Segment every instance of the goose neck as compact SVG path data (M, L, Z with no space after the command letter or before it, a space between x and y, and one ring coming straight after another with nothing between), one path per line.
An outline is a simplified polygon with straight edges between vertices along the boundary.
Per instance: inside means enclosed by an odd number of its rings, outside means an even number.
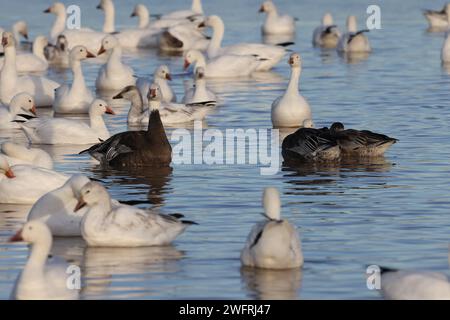
M66 26L66 14L65 10L61 10L56 13L56 18L51 30L50 35L51 38L54 43L56 43L57 37L65 30Z
M140 93L137 93L130 98L131 106L128 114L128 118L134 118L138 117L144 112L144 108L143 101L142 97Z
M109 56L107 64L108 68L120 67L122 65L121 60L122 54L122 50L120 46L118 45L112 49Z
M96 114L90 114L90 127L94 130L98 132L108 132L106 125L103 119L102 115Z
M299 89L299 81L301 73L301 68L299 67L292 67L291 71L291 75L289 83L287 90L287 93L291 94L295 94L298 95Z
M105 20L104 19L103 32L106 33L111 33L115 32L115 9L113 4L112 3L108 3L104 8Z
M201 0L193 0L191 9L194 13L199 14L203 14L203 11L202 4Z
M34 274L39 272L43 272L52 244L52 238L50 234L45 234L40 238L38 242L34 243L31 248L31 252L28 259L27 263L24 270L30 270Z
M150 22L150 20L148 11L146 12L140 12L138 16L139 20L139 27L140 29L144 29L147 28Z
M217 56L218 55L221 48L223 37L224 37L225 27L222 21L219 20L219 21L214 22L216 23L212 26L213 32L213 34L208 47L207 52L209 58L213 58Z
M12 78L17 78L16 56L16 50L14 46L11 46L4 49L4 65L1 71L1 74L7 77Z
M41 59L41 60L46 61L46 58L44 54L44 48L45 50L43 43L40 41L35 41L35 43L33 45L33 54Z
M73 79L72 88L74 90L81 90L85 88L86 88L85 82L83 74L80 60L72 60L71 63L73 75Z

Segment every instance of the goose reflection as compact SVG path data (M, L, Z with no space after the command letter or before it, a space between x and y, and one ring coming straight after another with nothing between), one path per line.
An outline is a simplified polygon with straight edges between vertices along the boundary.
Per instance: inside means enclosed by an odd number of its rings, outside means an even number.
M140 287L136 284L160 277L165 277L170 273L174 274L179 272L178 260L184 257L184 252L178 250L172 246L164 246L162 247L120 248L103 248L87 247L85 250L82 265L84 283L80 294L85 298L99 298L99 296L110 296L119 290L133 291L133 298L148 296L152 294L148 288ZM122 293L127 296L127 291ZM114 286L116 284L121 287Z
M248 293L249 299L272 300L288 300L299 299L302 276L302 269L275 270L257 269L245 268L241 268L241 278Z
M9 232L12 230L19 230L23 225L26 220L26 218L31 207L30 205L3 204L0 204L0 231L5 230Z
M345 63L350 64L356 64L364 61L368 59L369 55L369 53L367 52L347 52L343 53L339 53L339 55L343 60Z
M53 243L51 251L51 255L58 257L64 258L69 264L73 264L79 266L81 265L82 259L86 244L82 237L53 237Z

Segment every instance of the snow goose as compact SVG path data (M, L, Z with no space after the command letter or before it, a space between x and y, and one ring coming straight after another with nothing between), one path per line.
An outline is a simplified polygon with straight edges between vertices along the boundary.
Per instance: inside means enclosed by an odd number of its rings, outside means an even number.
M300 55L294 52L289 58L288 62L291 67L291 75L289 83L284 95L278 98L272 103L271 114L272 123L275 128L292 127L298 127L302 125L305 120L312 119L311 109L307 101L299 92L299 86L298 88L302 67L302 63Z
M232 45L225 47L221 47L222 41L224 35L225 27L222 19L218 16L208 16L205 20L199 27L206 26L213 28L213 35L207 50L208 57L212 59L224 55L249 55L258 57L261 61L260 65L258 66L257 71L266 71L271 69L284 57L287 52L285 48L281 47L281 45L287 45L293 43L280 44L280 46L252 43L243 43Z
M176 19L184 19L189 18L195 16L201 16L203 15L203 11L202 4L201 0L192 0L192 3L191 10L181 10L172 12L161 16L161 20Z
M94 182L90 182L81 189L79 198L75 210L76 211L87 205L88 209L82 220L81 227L82 235L88 246L101 247L135 247L169 245L177 237L189 226L196 223L190 221L180 220L183 216L178 214L172 215L163 215L126 205L121 205L115 208L112 207L110 195L106 189L98 183Z
M175 52L182 52L193 49L204 51L207 49L210 44L210 39L202 33L202 30L198 28L201 24L200 21L196 22L192 22L187 20L181 23L177 23L166 30L160 35L159 40L159 48L164 51ZM172 21L170 20L161 20L164 21Z
M18 21L12 25L11 31L17 44L20 44L20 38L21 36L27 40L28 40L28 27L26 22L24 21ZM6 30L2 28L0 28L0 35ZM0 48L0 53L3 53L3 48Z
M398 270L385 268L381 268L381 291L383 298L391 300L450 300L450 281L446 274L436 272L424 271L414 271Z
M340 39L338 43L337 48L338 52L350 53L354 52L355 53L359 53L370 52L371 50L370 44L368 38L363 34L370 31L368 29L357 31L357 21L355 16L349 16L347 19L347 31Z
M210 109L208 103L202 104L194 104L188 105L172 103L164 103L158 107L159 112L162 123L166 125L170 125L191 122L196 120L200 121L204 119ZM119 94L113 97L113 99L126 99L132 102L130 108L128 115L128 123L132 125L147 125L149 120L148 112L151 112L148 108L145 111L142 95L136 86L128 86L122 90Z
M165 167L170 165L172 158L172 149L165 132L161 119L159 110L162 98L160 89L158 85L152 83L148 94L150 114L148 127L147 131L129 131L116 134L107 140L79 153L88 153L102 164L117 167L135 167L156 166Z
M0 101L4 104L8 104L17 93L24 92L31 94L34 98L36 106L52 106L54 99L54 90L61 85L56 82L41 76L24 76L18 77L16 65L16 54L15 41L11 33L5 31L2 36L2 44L4 48L5 54L4 66L0 72Z
M215 94L207 88L206 84L205 75L205 71L203 67L198 67L195 71L195 82L194 87L187 90L185 95L183 99L183 103L190 104L209 102L209 105L214 106L217 104L217 98Z
M137 4L134 9L131 15L131 17L137 17L138 19L138 28L143 29L149 27L150 21L150 14L148 8L143 4Z
M22 124L22 128L30 143L36 144L59 145L70 144L75 145L92 144L102 140L108 139L110 135L102 117L104 113L115 115L114 111L109 107L105 101L97 99L92 102L89 111L90 124L89 125L81 121L69 119L57 118L35 119L32 121Z
M153 82L159 85L161 90L163 99L162 102L168 102L166 103L176 102L176 96L168 82L172 80L170 69L167 65L160 65L155 71L153 75ZM142 96L144 96L148 93L151 82L145 78L139 78L136 85L141 93Z
M441 59L443 64L450 64L450 33L447 33L446 38L442 47L441 52Z
M116 31L115 28L115 9L114 4L112 0L100 0L100 2L98 6L97 5L97 9L105 11L104 12L104 17L103 32L106 33L113 33Z
M93 58L96 56L90 52L83 46L75 46L70 52L70 63L73 75L73 81L70 86L64 85L55 90L55 101L53 105L53 110L57 113L65 114L74 113L88 113L91 104L95 97L89 88L86 86L81 65L81 61L89 58Z
M328 128L316 129L312 128L312 121L308 119L303 124L304 127L289 135L283 140L282 147L282 154L285 161L302 162L330 162L340 160L340 149L335 139L332 137Z
M40 72L46 71L48 68L48 63L44 55L44 50L48 43L47 39L43 36L38 36L33 43L33 52L31 53L21 52L16 55L16 62L17 72L21 73ZM0 58L0 70L3 66L4 62L4 58Z
M17 123L12 121L18 120L19 122L22 117L25 122L27 118L33 118L33 116L28 116L28 112L36 116L36 110L33 97L27 93L23 92L16 95L11 101L8 108L4 107L0 107L0 129L8 129L21 128Z
M49 229L44 223L37 221L32 221L26 223L21 230L16 233L9 241L16 242L24 241L31 244L31 250L27 261L24 268L17 279L11 294L11 299L22 300L73 300L78 299L79 291L74 288L68 288L68 283L70 274L67 271L68 265L60 262L56 263L55 259L49 260L48 258L52 245L52 235Z
M184 56L185 60L184 67L186 69L192 64L194 64L196 69L200 67L204 68L204 75L208 78L220 78L233 77L248 76L255 72L264 61L260 61L260 59L251 55L237 55L231 54L223 55L210 59L207 63L205 56L199 50L188 50Z
M126 86L135 84L136 80L134 77L132 68L122 63L121 59L122 57L122 49L117 39L113 35L108 35L102 41L102 46L98 52L98 56L108 51L109 56L105 65L100 68L96 82L96 89L102 91L110 91L119 90Z
M385 135L376 133L366 130L361 130L345 129L343 123L337 122L332 124L330 131L333 138L336 139L343 153L352 156L363 156L371 157L382 156L388 148L397 142L398 140Z
M70 67L70 60L69 58L70 52L68 44L67 39L64 35L58 35L57 41L55 45L50 45L45 48L45 56L49 64L62 68L66 68Z
M30 165L47 169L53 169L53 160L49 154L43 150L38 148L29 148L22 145L17 144L10 142L4 142L1 146L1 153L5 158L11 166L20 165Z
M280 213L281 207L280 197L277 188L265 188L263 196L264 215L268 220L259 223L253 227L248 237L244 248L241 253L241 261L243 266L268 269L285 269L298 268L303 265L303 256L299 237L296 228L286 220L281 219Z
M334 25L333 18L330 13L327 13L323 16L321 25L314 30L313 35L313 46L320 47L329 49L333 49L337 47L341 34L336 25Z
M425 10L423 11L424 15L428 22L430 28L445 29L449 27L450 13L450 3L447 3L443 8L441 11Z
M290 35L295 34L295 19L288 15L279 15L277 9L275 5L272 1L265 1L262 5L259 12L261 13L265 12L267 15L264 23L262 27L262 33L265 35Z
M2 155L0 155L0 203L13 204L32 204L44 194L61 186L68 180L68 176L48 169L27 165L20 165L10 166L6 158Z

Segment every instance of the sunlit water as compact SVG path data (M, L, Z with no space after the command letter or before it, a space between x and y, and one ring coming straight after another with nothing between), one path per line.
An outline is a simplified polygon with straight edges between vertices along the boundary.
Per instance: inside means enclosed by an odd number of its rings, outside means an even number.
M374 163L350 164L334 167L304 167L297 170L286 168L274 176L260 176L259 166L245 165L210 166L204 165L173 165L173 170L165 172L126 172L104 171L87 157L76 155L83 147L63 147L45 148L56 158L56 169L68 173L80 172L103 181L115 199L137 201L142 208L157 208L166 213L181 213L200 224L191 227L169 247L122 249L86 248L82 239L56 239L53 252L81 266L83 274L82 299L114 298L145 299L222 298L226 299L283 298L371 299L379 297L378 292L366 289L365 268L368 263L403 268L431 269L448 272L447 258L450 224L449 209L450 106L450 77L440 64L440 50L444 37L443 33L429 34L420 8L441 8L441 1L382 1L382 29L368 34L374 51L367 59L355 62L338 56L334 51L322 52L311 47L311 34L325 10L332 12L339 26L343 26L347 14L358 15L360 28L364 27L367 7L371 1L277 1L279 7L299 17L295 47L302 55L304 67L300 87L312 106L316 125L321 126L340 120L350 127L368 129L388 134L401 140L386 155L385 159ZM276 186L282 194L283 216L299 227L305 259L303 271L276 272L240 270L239 252L253 223L261 220L261 193L264 186ZM289 66L283 61L270 73L249 79L207 83L220 97L223 103L208 117L204 126L223 130L227 128L270 128L270 103L284 91L289 74ZM24 223L29 207L0 205L0 298L8 298L16 276L24 264L28 250L24 244L8 244L7 239ZM262 18L257 15L259 1L210 1L204 3L205 12L220 14L227 24L225 43L261 40L259 28ZM31 37L47 32L54 18L41 13L51 1L0 0L0 25L5 26L20 18L28 20ZM181 57L162 57L155 51L142 51L137 54L126 54L125 59L140 76L151 73L161 63L169 64L174 76L173 86L179 98L183 96L183 81L190 77L183 73ZM103 20L92 1L75 1L81 5L83 26L99 28ZM119 115L105 118L113 134L126 130L127 103L111 101ZM116 1L118 28L133 26L137 22L128 18L135 1ZM188 0L164 1L151 1L153 14L190 6ZM93 87L99 64L84 63L84 71L89 85ZM0 132L0 138L26 142L20 131ZM70 73L49 71L51 77L62 82L71 78Z

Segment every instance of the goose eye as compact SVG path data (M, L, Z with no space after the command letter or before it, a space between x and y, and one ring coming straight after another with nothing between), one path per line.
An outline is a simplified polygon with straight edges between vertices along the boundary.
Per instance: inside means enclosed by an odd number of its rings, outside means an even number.
M29 99L29 103L32 103L31 99L30 101Z
M100 104L100 107L103 107L103 104Z

